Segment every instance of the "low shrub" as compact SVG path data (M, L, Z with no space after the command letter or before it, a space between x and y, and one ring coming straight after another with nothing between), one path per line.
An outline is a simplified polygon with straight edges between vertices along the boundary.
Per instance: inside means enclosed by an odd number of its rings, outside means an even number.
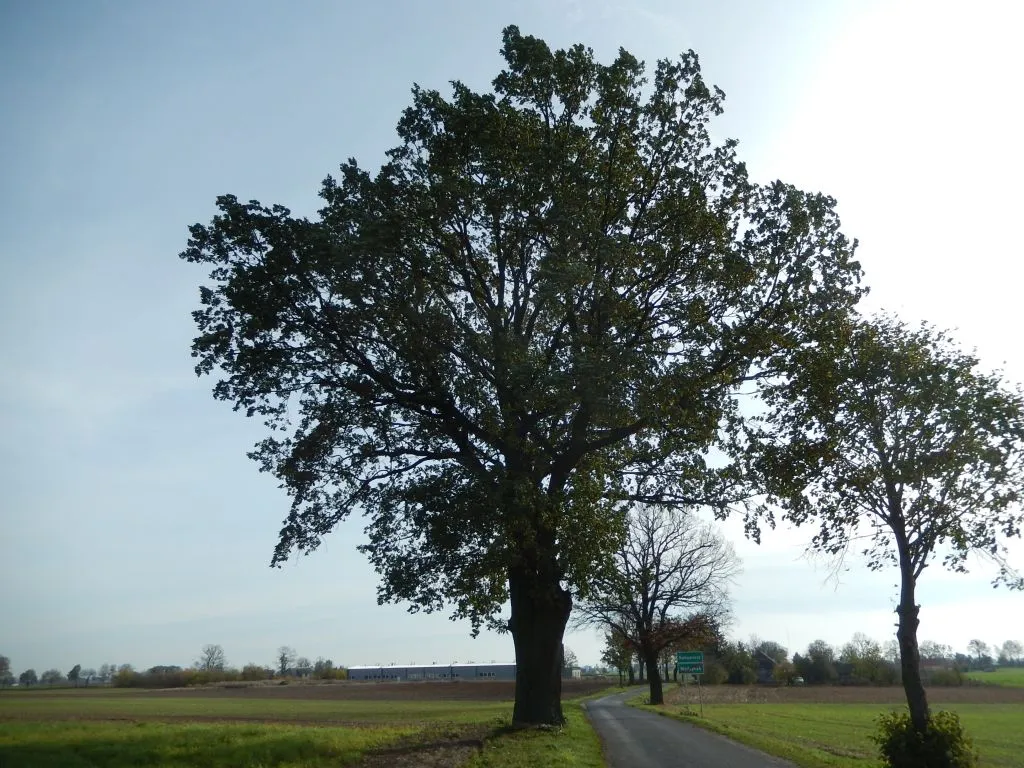
M707 685L712 685L723 684L727 682L729 677L728 671L718 661L710 661L705 664L705 673L702 678L702 682Z
M961 670L954 668L938 669L928 671L923 677L926 685L941 687L949 687L962 686L968 681L965 675Z
M878 732L870 738L878 745L883 765L887 768L975 768L978 764L972 741L965 733L957 714L941 710L932 715L927 729L922 735L913 728L909 714L905 712L893 712L878 717Z

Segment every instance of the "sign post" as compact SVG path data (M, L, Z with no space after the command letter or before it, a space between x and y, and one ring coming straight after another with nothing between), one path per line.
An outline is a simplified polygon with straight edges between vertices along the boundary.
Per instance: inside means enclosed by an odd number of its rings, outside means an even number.
M703 708L702 695L700 681L700 676L704 674L704 661L703 652L699 651L687 652L681 651L676 653L676 668L679 673L696 675L698 684L698 693L700 704L701 717L703 717Z

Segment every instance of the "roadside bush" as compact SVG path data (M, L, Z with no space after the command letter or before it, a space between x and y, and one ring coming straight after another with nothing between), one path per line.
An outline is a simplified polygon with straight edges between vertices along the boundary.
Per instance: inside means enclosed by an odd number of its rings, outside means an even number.
M712 661L705 664L705 673L702 679L702 683L708 685L716 685L726 683L728 679L728 672L721 664L716 661Z
M142 687L143 683L144 675L137 672L129 665L124 665L112 676L112 685L116 687Z
M750 685L756 682L757 678L755 670L745 666L738 666L730 670L728 674L727 682L731 684Z
M788 662L776 663L772 671L772 676L774 681L779 684L788 685L796 674L793 665Z
M949 687L962 686L966 683L967 679L961 670L954 668L948 669L938 669L929 671L924 677L924 681L927 685L939 687Z
M933 713L927 731L922 735L913 729L909 714L905 712L894 712L880 716L878 720L878 732L870 738L878 745L883 766L887 768L975 768L978 764L972 741L965 733L957 714L946 711Z
M273 671L261 665L250 663L244 666L241 671L241 679L245 681L256 681L273 679Z

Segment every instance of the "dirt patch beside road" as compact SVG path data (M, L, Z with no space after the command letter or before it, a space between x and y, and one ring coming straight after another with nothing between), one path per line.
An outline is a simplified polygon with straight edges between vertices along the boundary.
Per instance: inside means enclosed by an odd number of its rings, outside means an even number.
M905 695L902 687L846 686L813 686L787 687L717 685L702 687L701 694L705 703L733 704L748 703L831 703L905 704ZM1024 689L992 686L959 686L927 689L929 703L933 705L967 703L1024 703ZM698 703L697 685L688 685L683 689L670 684L666 688L666 703Z
M241 687L211 687L139 691L147 696L290 699L313 700L403 700L436 701L512 701L514 697L514 681L473 682L469 681L389 682L380 683L339 681L327 683L296 683L285 685L261 685ZM563 680L563 698L573 698L590 694L608 688L611 682L603 680Z

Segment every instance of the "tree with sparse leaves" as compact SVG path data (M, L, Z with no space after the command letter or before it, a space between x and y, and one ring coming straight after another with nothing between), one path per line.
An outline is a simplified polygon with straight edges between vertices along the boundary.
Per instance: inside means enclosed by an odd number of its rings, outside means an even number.
M704 84L695 53L659 62L648 79L644 65L624 50L607 66L581 45L558 51L508 26L502 50L507 66L484 94L454 82L452 96L417 87L398 125L399 142L376 175L350 161L322 186L324 206L315 219L294 216L285 208L223 196L210 226L194 225L183 259L212 267L195 319L200 330L193 347L199 374L219 373L214 396L266 421L271 434L252 452L262 469L278 477L293 500L271 563L279 567L294 550L309 552L354 509L367 516L369 542L361 547L381 576L379 601L407 601L415 612L453 606L455 616L512 633L517 665L515 724L561 724L559 653L574 594L585 595L594 573L606 565L622 534L616 506L636 500L676 505L722 501L732 472L707 470L705 455L737 411L737 388L776 369L858 300L860 271L829 198L777 182L762 187L750 181L731 141L715 145L707 126L722 111L723 93Z
M633 654L632 647L623 633L613 630L605 631L605 644L602 651L601 662L617 670L619 677L619 684L622 685L624 681L624 675L628 673L630 685L633 681L633 671L631 666Z
M936 560L955 572L966 572L970 554L977 553L994 561L1000 569L994 583L1020 589L1024 582L1006 561L1004 541L1021 533L1024 486L1024 398L1020 389L1010 389L998 375L980 371L977 358L960 350L946 334L924 324L916 329L884 315L872 321L858 321L826 343L798 354L792 376L764 390L769 409L762 432L752 435L752 467L768 493L769 505L760 511L773 521L773 506L781 506L788 522L817 525L813 546L839 558L855 547L875 570L894 564L900 572L900 594L897 610L902 679L915 732L925 734L930 717L920 669L916 586L925 568Z
M980 639L971 639L968 644L968 652L980 662L985 657L989 656L989 645Z
M739 570L739 561L732 547L709 526L688 513L640 505L631 511L628 518L626 538L615 555L614 567L596 577L591 592L579 603L574 621L581 626L596 626L625 635L638 653L647 675L652 705L663 703L662 675L659 669L659 657L664 649L690 643L700 647L715 634L719 619L728 613L730 583Z
M578 659L574 651L570 648L564 645L563 645L562 649L561 668L564 670L576 668L578 665Z
M289 673L294 663L297 656L296 651L289 646L280 646L277 650L276 660L277 660L278 673L283 676Z
M208 644L203 647L199 658L196 662L196 667L201 670L206 671L221 671L225 669L226 665L226 657L223 648L218 644Z
M769 640L762 640L752 636L750 646L754 652L758 651L772 658L778 664L784 664L788 659L788 649L783 646L778 642Z
M66 681L64 674L57 669L48 669L40 676L40 683L44 685L49 685L51 686L60 684Z
M1007 640L1002 644L999 654L1000 663L1013 664L1019 664L1024 662L1024 646L1019 641L1013 640Z

